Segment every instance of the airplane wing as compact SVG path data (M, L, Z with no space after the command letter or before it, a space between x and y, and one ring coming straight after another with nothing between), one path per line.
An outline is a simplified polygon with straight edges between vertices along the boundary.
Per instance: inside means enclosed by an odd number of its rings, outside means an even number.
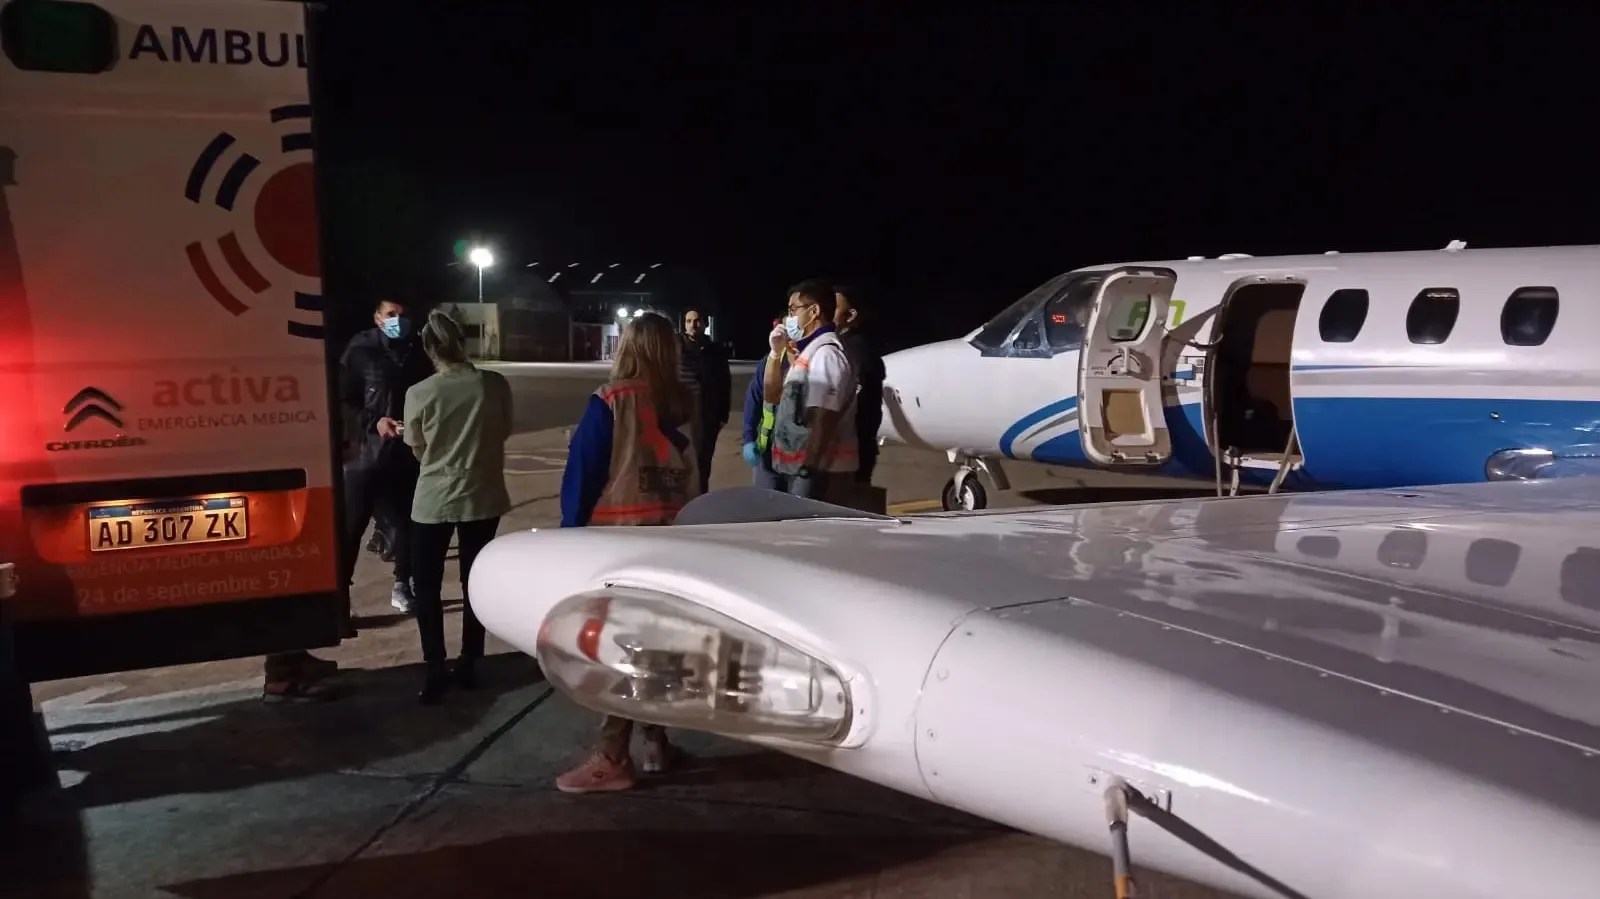
M592 709L728 734L1050 838L1112 851L1107 790L1150 818L1129 824L1134 862L1247 895L1343 897L1591 895L1600 872L1600 578L1600 478L1578 478L1447 487L1071 506L888 519L801 509L788 521L776 505L728 522L664 528L570 530L504 535L482 553L472 573L472 602L491 631L539 660L553 683Z

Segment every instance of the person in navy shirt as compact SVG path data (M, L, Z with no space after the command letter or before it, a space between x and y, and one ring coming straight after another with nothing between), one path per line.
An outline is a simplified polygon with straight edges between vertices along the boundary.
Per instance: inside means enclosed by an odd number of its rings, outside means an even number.
M785 490L785 479L771 468L770 446L774 409L765 402L763 386L765 369L771 356L766 356L758 363L743 402L741 446L744 461L752 470L752 485L775 490Z

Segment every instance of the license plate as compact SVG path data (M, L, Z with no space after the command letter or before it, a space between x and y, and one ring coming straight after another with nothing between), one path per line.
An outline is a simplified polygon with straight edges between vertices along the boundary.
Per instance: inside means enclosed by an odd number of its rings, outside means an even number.
M88 512L88 544L93 552L242 541L249 539L248 506L244 496L229 496L216 498L157 501L93 507Z

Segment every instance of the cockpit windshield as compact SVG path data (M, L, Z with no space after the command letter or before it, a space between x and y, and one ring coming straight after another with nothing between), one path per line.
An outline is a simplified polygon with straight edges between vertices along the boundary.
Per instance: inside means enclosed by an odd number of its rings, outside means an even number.
M989 356L1047 357L1081 347L1095 295L1104 275L1098 271L1061 274L1036 288L995 316L972 338L971 343Z

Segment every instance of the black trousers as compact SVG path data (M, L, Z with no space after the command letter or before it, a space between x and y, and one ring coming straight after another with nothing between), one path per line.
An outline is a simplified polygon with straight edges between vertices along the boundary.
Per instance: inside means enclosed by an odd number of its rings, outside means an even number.
M855 476L858 483L870 484L879 453L877 437L882 421L882 411L879 407L871 409L863 408L857 414L858 468Z
M459 534L459 565L464 607L460 658L479 658L484 654L485 629L474 613L468 592L468 586L471 568L480 551L495 537L500 519L496 517L474 521L431 524L411 522L414 593L414 607L425 663L442 663L447 655L445 643L441 594L448 548L453 534Z
M387 447L382 454L363 454L362 458L346 463L344 470L346 517L344 536L345 548L345 583L351 584L367 526L381 510L380 526L392 527L391 539L395 558L393 572L395 582L407 582L413 575L411 560L410 513L418 476L418 466L406 459L397 458L395 450L408 454L411 450L403 446Z
M712 463L715 453L717 441L722 425L715 422L710 422L701 426L700 432L695 446L700 479L700 489L701 495L709 491L709 485Z

